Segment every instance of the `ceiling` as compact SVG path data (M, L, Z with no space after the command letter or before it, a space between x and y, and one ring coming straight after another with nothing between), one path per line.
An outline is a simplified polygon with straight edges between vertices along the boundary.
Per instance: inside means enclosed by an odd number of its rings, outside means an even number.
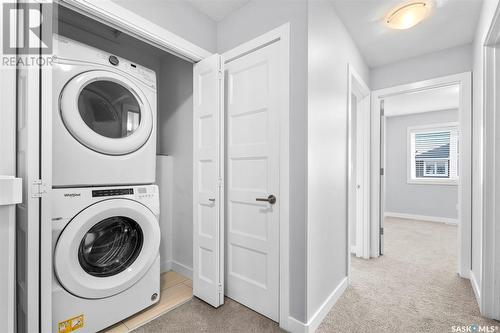
M225 18L229 14L247 4L251 0L188 0L197 10L203 13L208 16L215 21L218 22Z
M331 0L339 15L364 57L369 66L373 68L401 60L473 42L483 0L431 0L432 9L429 17L414 27L407 30L394 30L387 27L383 24L383 19L391 9L406 2L403 0Z
M416 92L400 94L384 98L384 111L386 116L396 116L427 112L452 109L459 109L460 94L459 85L450 85L452 86L439 87L441 88L428 89Z

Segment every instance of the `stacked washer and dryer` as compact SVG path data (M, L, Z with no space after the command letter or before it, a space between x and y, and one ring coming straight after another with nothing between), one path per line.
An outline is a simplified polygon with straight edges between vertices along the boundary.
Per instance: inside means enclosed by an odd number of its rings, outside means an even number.
M54 93L53 128L53 206L52 232L53 254L52 319L54 332L69 332L77 328L79 332L97 332L157 302L160 294L160 267L159 248L160 242L158 189L155 184L156 123L156 76L153 71L107 53L57 35L54 41L56 59L53 66Z

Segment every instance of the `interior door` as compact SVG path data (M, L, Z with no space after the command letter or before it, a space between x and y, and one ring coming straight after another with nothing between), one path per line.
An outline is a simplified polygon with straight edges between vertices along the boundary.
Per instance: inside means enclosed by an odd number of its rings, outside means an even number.
M227 85L226 90L226 140L227 150L226 181L227 201L226 224L226 295L231 298L278 322L279 310L279 209L280 202L279 189L279 85L279 47L275 43L241 56L225 64Z
M221 129L223 125L223 115L222 93L223 79L222 60L220 55L214 55L201 61L194 66L194 118L194 130L193 203L193 235L193 294L216 308L224 303L223 285L224 281L223 269L224 265L223 236L223 186L223 152L222 148L223 136Z

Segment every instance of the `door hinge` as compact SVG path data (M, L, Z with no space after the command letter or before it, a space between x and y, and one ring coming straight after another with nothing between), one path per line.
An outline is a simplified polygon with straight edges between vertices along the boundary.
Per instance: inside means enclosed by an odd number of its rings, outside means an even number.
M47 187L45 183L42 180L38 179L36 180L34 180L32 184L31 194L32 198L40 198L44 196L47 192Z
M220 189L221 188L224 186L223 181L223 179L222 178L218 178L217 181L217 185Z
M220 283L218 283L218 291L219 293L223 293L223 285Z
M223 71L219 69L218 72L218 77L220 81L223 77L224 75L224 72Z
M382 226L380 229L380 235L384 235L384 229Z
M384 174L384 168L381 168L380 171L380 175L383 176Z
M380 111L380 116L383 117L385 116L385 111L386 110L382 109Z

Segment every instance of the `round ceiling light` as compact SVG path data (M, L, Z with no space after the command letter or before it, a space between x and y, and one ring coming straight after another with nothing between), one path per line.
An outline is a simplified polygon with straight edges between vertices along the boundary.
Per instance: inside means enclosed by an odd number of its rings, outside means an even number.
M430 13L430 4L426 2L412 2L398 7L392 10L386 18L385 21L387 25L391 28L396 29L408 29L414 26L426 18Z

